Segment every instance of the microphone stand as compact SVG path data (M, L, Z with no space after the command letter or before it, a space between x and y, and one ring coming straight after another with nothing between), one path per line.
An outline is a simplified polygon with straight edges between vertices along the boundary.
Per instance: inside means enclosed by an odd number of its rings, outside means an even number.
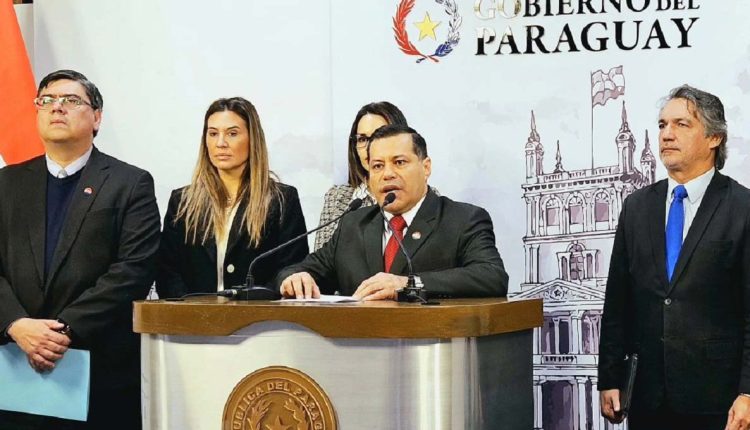
M253 259L250 264L247 272L245 284L234 286L226 290L219 292L217 295L229 298L233 300L277 300L282 298L280 292L265 286L260 286L254 285L253 269L258 261L319 230L333 223L338 221L350 212L359 208L363 203L362 199L357 198L351 202L346 210L340 215L324 224L320 225L313 229L305 232L269 250L262 253Z
M406 287L401 290L397 291L397 302L415 302L428 303L427 295L427 291L423 284L417 285L411 259L404 246L402 241L395 232L390 221L385 215L384 207L392 203L396 198L395 194L391 192L386 195L383 202L383 206L379 206L382 215L391 230L392 234L406 260L408 269L407 283Z

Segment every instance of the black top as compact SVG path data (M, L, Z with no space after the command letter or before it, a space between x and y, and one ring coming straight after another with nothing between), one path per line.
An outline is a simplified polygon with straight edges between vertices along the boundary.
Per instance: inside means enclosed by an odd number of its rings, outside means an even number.
M185 238L186 227L183 219L175 221L181 195L185 188L173 190L164 220L162 241L160 248L156 288L160 298L171 298L190 293L217 292L217 251L214 235L210 236L205 244L186 243ZM242 219L247 202L240 203L231 226L224 262L224 287L228 288L244 284L250 262L258 255L306 231L305 222L297 191L294 187L279 183L282 199L275 199L272 203L260 243L257 247L251 246L250 239ZM272 286L273 279L282 268L301 261L309 252L307 239L302 239L282 250L261 260L255 265L253 274L256 285Z

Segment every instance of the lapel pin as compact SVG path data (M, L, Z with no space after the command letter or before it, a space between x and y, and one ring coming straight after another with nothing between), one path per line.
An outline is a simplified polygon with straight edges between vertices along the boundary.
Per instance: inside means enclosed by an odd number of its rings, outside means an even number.
M411 236L414 240L418 240L421 239L421 233L418 231L414 231Z
M87 187L82 191L87 195L91 195L93 192L93 188L91 187Z

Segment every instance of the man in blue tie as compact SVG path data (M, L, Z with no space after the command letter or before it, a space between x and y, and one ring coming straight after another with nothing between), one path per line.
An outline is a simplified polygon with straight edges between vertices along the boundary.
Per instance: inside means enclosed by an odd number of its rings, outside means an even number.
M659 153L669 177L627 197L620 215L612 253L601 329L598 382L602 414L614 424L626 418L621 404L626 372L625 356L637 353L638 361L628 417L630 429L748 429L750 424L750 190L720 172L726 159L727 128L723 105L718 97L687 85L672 90L661 108L659 119Z

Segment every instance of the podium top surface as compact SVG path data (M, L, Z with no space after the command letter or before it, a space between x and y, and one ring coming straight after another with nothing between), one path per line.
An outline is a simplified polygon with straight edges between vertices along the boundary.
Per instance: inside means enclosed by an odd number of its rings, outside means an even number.
M277 320L299 324L323 336L333 338L445 338L485 336L519 331L541 326L543 320L542 299L509 300L505 298L475 299L441 299L439 305L427 306L416 303L401 303L389 301L328 304L273 301L233 301L216 297L197 297L181 301L138 301L134 303L134 331L143 334L218 336L228 336L254 323Z

